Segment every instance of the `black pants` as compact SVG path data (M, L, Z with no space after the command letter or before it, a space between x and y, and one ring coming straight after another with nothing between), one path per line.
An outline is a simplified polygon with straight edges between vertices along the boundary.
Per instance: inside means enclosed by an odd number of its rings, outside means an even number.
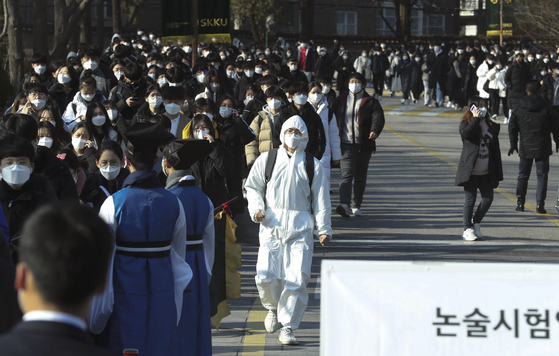
M495 115L499 116L499 112L500 102L502 102L504 114L507 118L508 116L508 105L506 97L502 99L499 95L499 90L497 89L490 89L489 93L490 95L491 108L490 112L491 116Z
M346 204L355 208L360 208L361 206L366 185L368 168L369 162L373 151L368 151L364 152L359 150L360 144L353 144L341 143L341 150L342 156L340 161L341 177L339 188L340 202L342 204ZM351 204L352 186L353 184L353 204Z
M372 82L374 89L375 94L382 96L383 93L384 77L383 75L379 73L380 74L373 74L372 77Z
M532 164L534 160L536 161L537 179L536 198L537 206L543 207L545 203L547 188L549 168L549 156L541 158L533 159L528 159L520 158L519 165L519 172L516 193L518 204L524 204L527 190L529 177L531 173Z
M480 223L486 214L492 203L494 195L493 189L488 175L478 176L473 174L468 181L464 184L465 200L463 210L463 218L464 230L472 227L474 223ZM478 188L482 198L476 212L474 216L473 211L475 205ZM472 222L472 215L474 220Z

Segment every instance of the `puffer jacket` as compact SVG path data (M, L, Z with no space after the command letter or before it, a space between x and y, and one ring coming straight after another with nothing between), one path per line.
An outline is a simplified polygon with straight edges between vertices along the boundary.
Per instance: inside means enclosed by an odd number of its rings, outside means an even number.
M65 126L66 131L71 132L74 126L81 120L78 119L82 116L84 120L89 105L83 98L79 90L75 95L73 100L68 105L65 111L62 116L62 118L66 125ZM98 88L92 102L96 102L101 103L106 100L105 96L101 92Z
M552 155L552 150L551 139L550 135L552 133L557 146L559 143L559 121L554 117L552 109L548 101L540 96L536 95L528 95L520 99L518 106L513 110L508 127L510 143L511 148L518 148L519 156L525 159L543 158ZM520 146L517 145L519 133L520 135Z
M248 167L251 167L254 162L261 154L270 150L273 148L273 132L274 124L271 111L266 104L256 117L255 117L250 126L255 134L255 140L246 145L245 148L246 158ZM281 110L276 119L278 120L281 113Z
M527 65L519 65L517 61L514 61L507 70L505 74L505 83L507 87L509 108L513 111L519 103L521 98L525 96L526 83L531 79L531 74L530 70Z

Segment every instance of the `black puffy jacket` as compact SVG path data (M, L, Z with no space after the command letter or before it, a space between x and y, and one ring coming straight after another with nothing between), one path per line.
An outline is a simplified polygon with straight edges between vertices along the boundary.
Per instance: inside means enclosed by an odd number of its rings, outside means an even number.
M525 91L526 87L526 83L531 79L531 72L527 65L519 65L516 59L508 68L505 74L505 83L507 87L507 91L508 105L511 110L515 109L515 108L519 103L520 98L526 95Z
M559 121L553 114L552 108L547 100L537 95L529 95L520 99L518 106L513 110L508 127L509 131L510 147L514 148L518 147L519 156L526 159L541 158L552 155L552 147L550 134L553 134L555 143L559 144ZM519 133L520 135L520 146L517 145Z
M281 146L280 135L283 123L293 116L301 116L307 127L308 137L308 142L305 151L311 154L315 157L320 160L325 152L326 144L326 140L325 133L321 118L316 112L310 103L307 102L300 112L292 101L290 105L281 110L280 116L276 122L273 133L273 147L277 148Z
M115 102L121 115L123 116L125 120L131 120L145 101L147 86L147 82L143 79L137 83L127 83L125 78L123 77L118 81L118 85L113 88L110 92L108 99ZM131 107L127 106L126 99L137 96L139 104Z
M478 131L478 129L481 119L480 117L474 117L470 123L466 121L462 121L459 128L460 135L462 139L463 146L456 175L455 185L462 186L469 181L479 153L480 146L483 140ZM489 179L495 189L498 186L498 182L503 180L503 172L499 141L498 137L500 130L500 125L491 121L490 131L493 137L489 144Z
M215 207L224 203L233 198L229 196L228 191L226 178L234 173L236 168L233 153L222 143L216 140L212 143L213 151L202 160L197 162L190 168L198 186L209 198Z

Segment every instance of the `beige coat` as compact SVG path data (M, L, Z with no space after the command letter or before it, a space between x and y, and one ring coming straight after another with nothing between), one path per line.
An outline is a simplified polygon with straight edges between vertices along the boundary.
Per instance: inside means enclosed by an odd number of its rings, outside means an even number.
M247 164L250 167L261 154L270 150L273 148L273 121L270 113L266 110L262 110L253 120L250 126L256 136L255 140L245 146L245 149ZM264 107L267 109L267 106Z

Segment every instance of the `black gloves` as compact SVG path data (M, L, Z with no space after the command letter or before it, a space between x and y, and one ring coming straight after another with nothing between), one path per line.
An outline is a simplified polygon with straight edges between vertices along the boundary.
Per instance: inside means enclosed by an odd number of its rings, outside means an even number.
M518 154L518 149L515 147L511 148L510 148L508 152L508 156L512 156L510 155L512 154L516 151Z

